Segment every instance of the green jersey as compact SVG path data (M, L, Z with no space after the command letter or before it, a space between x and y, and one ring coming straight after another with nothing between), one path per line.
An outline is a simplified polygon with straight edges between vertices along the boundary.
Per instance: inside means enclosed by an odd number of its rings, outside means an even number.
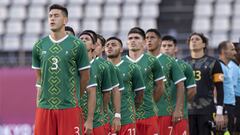
M186 89L184 90L187 90L189 88L196 87L195 77L194 76L192 67L188 64L182 60L180 60L176 59L176 60L180 67L186 77L186 80L184 81L184 85ZM187 91L185 92L184 107L184 116L186 119L188 115L187 100ZM175 96L174 94L175 98L173 99L176 99L176 94ZM177 88L175 87L174 87L175 89Z
M103 101L103 92L111 91L112 89L112 85L111 80L110 73L108 69L105 64L101 60L97 59L95 59L91 61L90 76L89 84L88 84L87 88L94 87L96 87L96 105L94 114L93 127L95 128L101 126L105 124L104 118ZM81 105L83 109L84 115L85 120L86 120L88 111L87 108L88 107L87 103L88 97L87 93L85 93L82 100Z
M175 85L181 81L185 80L186 79L182 71L177 63L174 58L171 57L167 55L160 53L157 57L157 58L160 62L162 64L162 68L165 76L164 85L165 83L165 89L163 94L160 100L157 104L158 110L159 108L158 115L159 116L167 116L172 115L172 114L174 110L175 100L173 96L176 92L176 89L172 89L171 85Z
M124 87L124 89L121 94L121 117L122 115L121 121L121 125L125 125L131 123L135 123L135 114L136 116L135 108L135 104L134 99L136 90L137 91L144 90L145 88L143 77L139 69L135 64L122 60L119 64L116 65L120 70L121 75L123 79Z
M136 60L134 60L127 56L123 57L123 59L137 64L143 76L144 82L146 87L144 93L143 102L136 111L136 115L137 119L143 119L158 115L157 114L156 105L153 98L153 93L155 86L155 81L162 80L164 79L164 76L161 65L158 60L154 57L148 54L144 53Z
M41 87L42 92L39 101L39 107L42 108L53 109L57 109L72 108L77 106L77 100L80 100L80 76L79 71L90 68L88 58L87 51L83 43L74 36L67 35L63 38L57 41L55 41L50 35L38 41L34 46L32 52L32 68L41 70L41 79L38 83Z

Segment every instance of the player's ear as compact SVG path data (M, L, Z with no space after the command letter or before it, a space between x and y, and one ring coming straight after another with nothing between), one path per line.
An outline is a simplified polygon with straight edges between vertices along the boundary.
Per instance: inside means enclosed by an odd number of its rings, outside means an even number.
M178 47L176 45L174 50L175 54L178 52Z
M68 18L66 17L64 17L64 24L66 25L68 22Z
M123 47L121 47L120 52L123 53L123 49L124 51Z

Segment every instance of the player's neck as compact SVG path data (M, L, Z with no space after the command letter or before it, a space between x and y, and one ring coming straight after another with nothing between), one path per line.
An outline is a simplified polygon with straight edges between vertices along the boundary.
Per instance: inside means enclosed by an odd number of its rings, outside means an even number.
M160 53L160 48L157 48L157 49L150 51L148 51L148 53L154 56L158 56L161 52Z
M143 50L135 51L133 51L129 50L129 57L134 60L136 60L145 52Z
M121 56L119 55L118 57L114 58L108 58L106 59L115 65L119 64L121 61Z
M225 57L221 55L220 54L219 58L223 63L224 61L225 66L226 65L231 61Z
M202 50L195 51L191 51L191 57L194 58L200 58L204 56L205 55L204 50L205 49L200 49Z
M57 32L51 32L51 34L50 34L52 39L56 40L57 41L61 39L66 36L66 34L64 30L61 30Z

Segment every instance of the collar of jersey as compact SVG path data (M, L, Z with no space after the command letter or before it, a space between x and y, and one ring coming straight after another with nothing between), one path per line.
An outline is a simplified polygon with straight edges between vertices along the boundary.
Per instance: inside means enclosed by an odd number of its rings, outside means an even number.
M127 55L126 58L130 60L131 62L136 63L145 55L143 53L140 57L135 60L134 60Z
M162 53L159 53L156 57L158 58L162 56Z
M116 66L120 66L123 62L123 60L122 60L117 64L116 65Z
M50 40L54 43L59 43L65 40L68 36L68 34L62 38L58 40L57 41L52 38L50 34L49 36Z

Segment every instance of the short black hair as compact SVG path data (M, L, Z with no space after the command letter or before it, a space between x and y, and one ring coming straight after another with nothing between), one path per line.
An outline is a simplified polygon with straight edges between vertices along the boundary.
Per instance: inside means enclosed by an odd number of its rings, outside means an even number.
M136 33L142 36L144 40L145 38L145 32L142 28L138 27L133 27L133 29L132 27L128 33L128 35L134 33Z
M67 8L66 8L63 6L58 4L54 4L49 7L49 12L54 9L57 9L62 11L63 12L63 16L64 14L67 18L68 16L68 12Z
M102 35L98 34L97 35L97 39L99 39L101 43L102 46L105 46L106 40Z
M65 26L65 31L71 31L75 37L75 33L72 27L68 26Z
M161 38L161 36L160 32L156 29L150 28L152 29L148 29L146 32L146 34L150 32L156 33L155 34L159 37L157 38Z
M219 43L218 48L218 53L221 54L222 50L226 49L226 48L228 44L228 43L232 43L229 41L223 41Z
M236 48L240 48L240 43L238 42L233 42L234 47Z
M189 45L190 41L192 36L196 35L199 36L202 40L204 44L205 42L205 46L204 50L206 50L208 45L208 38L202 33L195 32L193 33L189 36L187 40L187 44Z
M106 42L110 41L111 40L117 40L120 44L122 48L123 44L121 40L122 39L120 39L117 37L112 36L114 37L109 37Z
M79 39L82 35L86 35L90 36L90 37L93 43L94 40L91 34L87 32L83 32L79 34Z
M93 39L93 43L94 45L97 41L97 33L95 31L91 30L86 30L82 31L85 32L90 33Z
M167 41L165 40L169 41L173 41L173 42L176 47L177 43L177 42L176 38L170 35L165 35L164 37L163 35L162 41Z

